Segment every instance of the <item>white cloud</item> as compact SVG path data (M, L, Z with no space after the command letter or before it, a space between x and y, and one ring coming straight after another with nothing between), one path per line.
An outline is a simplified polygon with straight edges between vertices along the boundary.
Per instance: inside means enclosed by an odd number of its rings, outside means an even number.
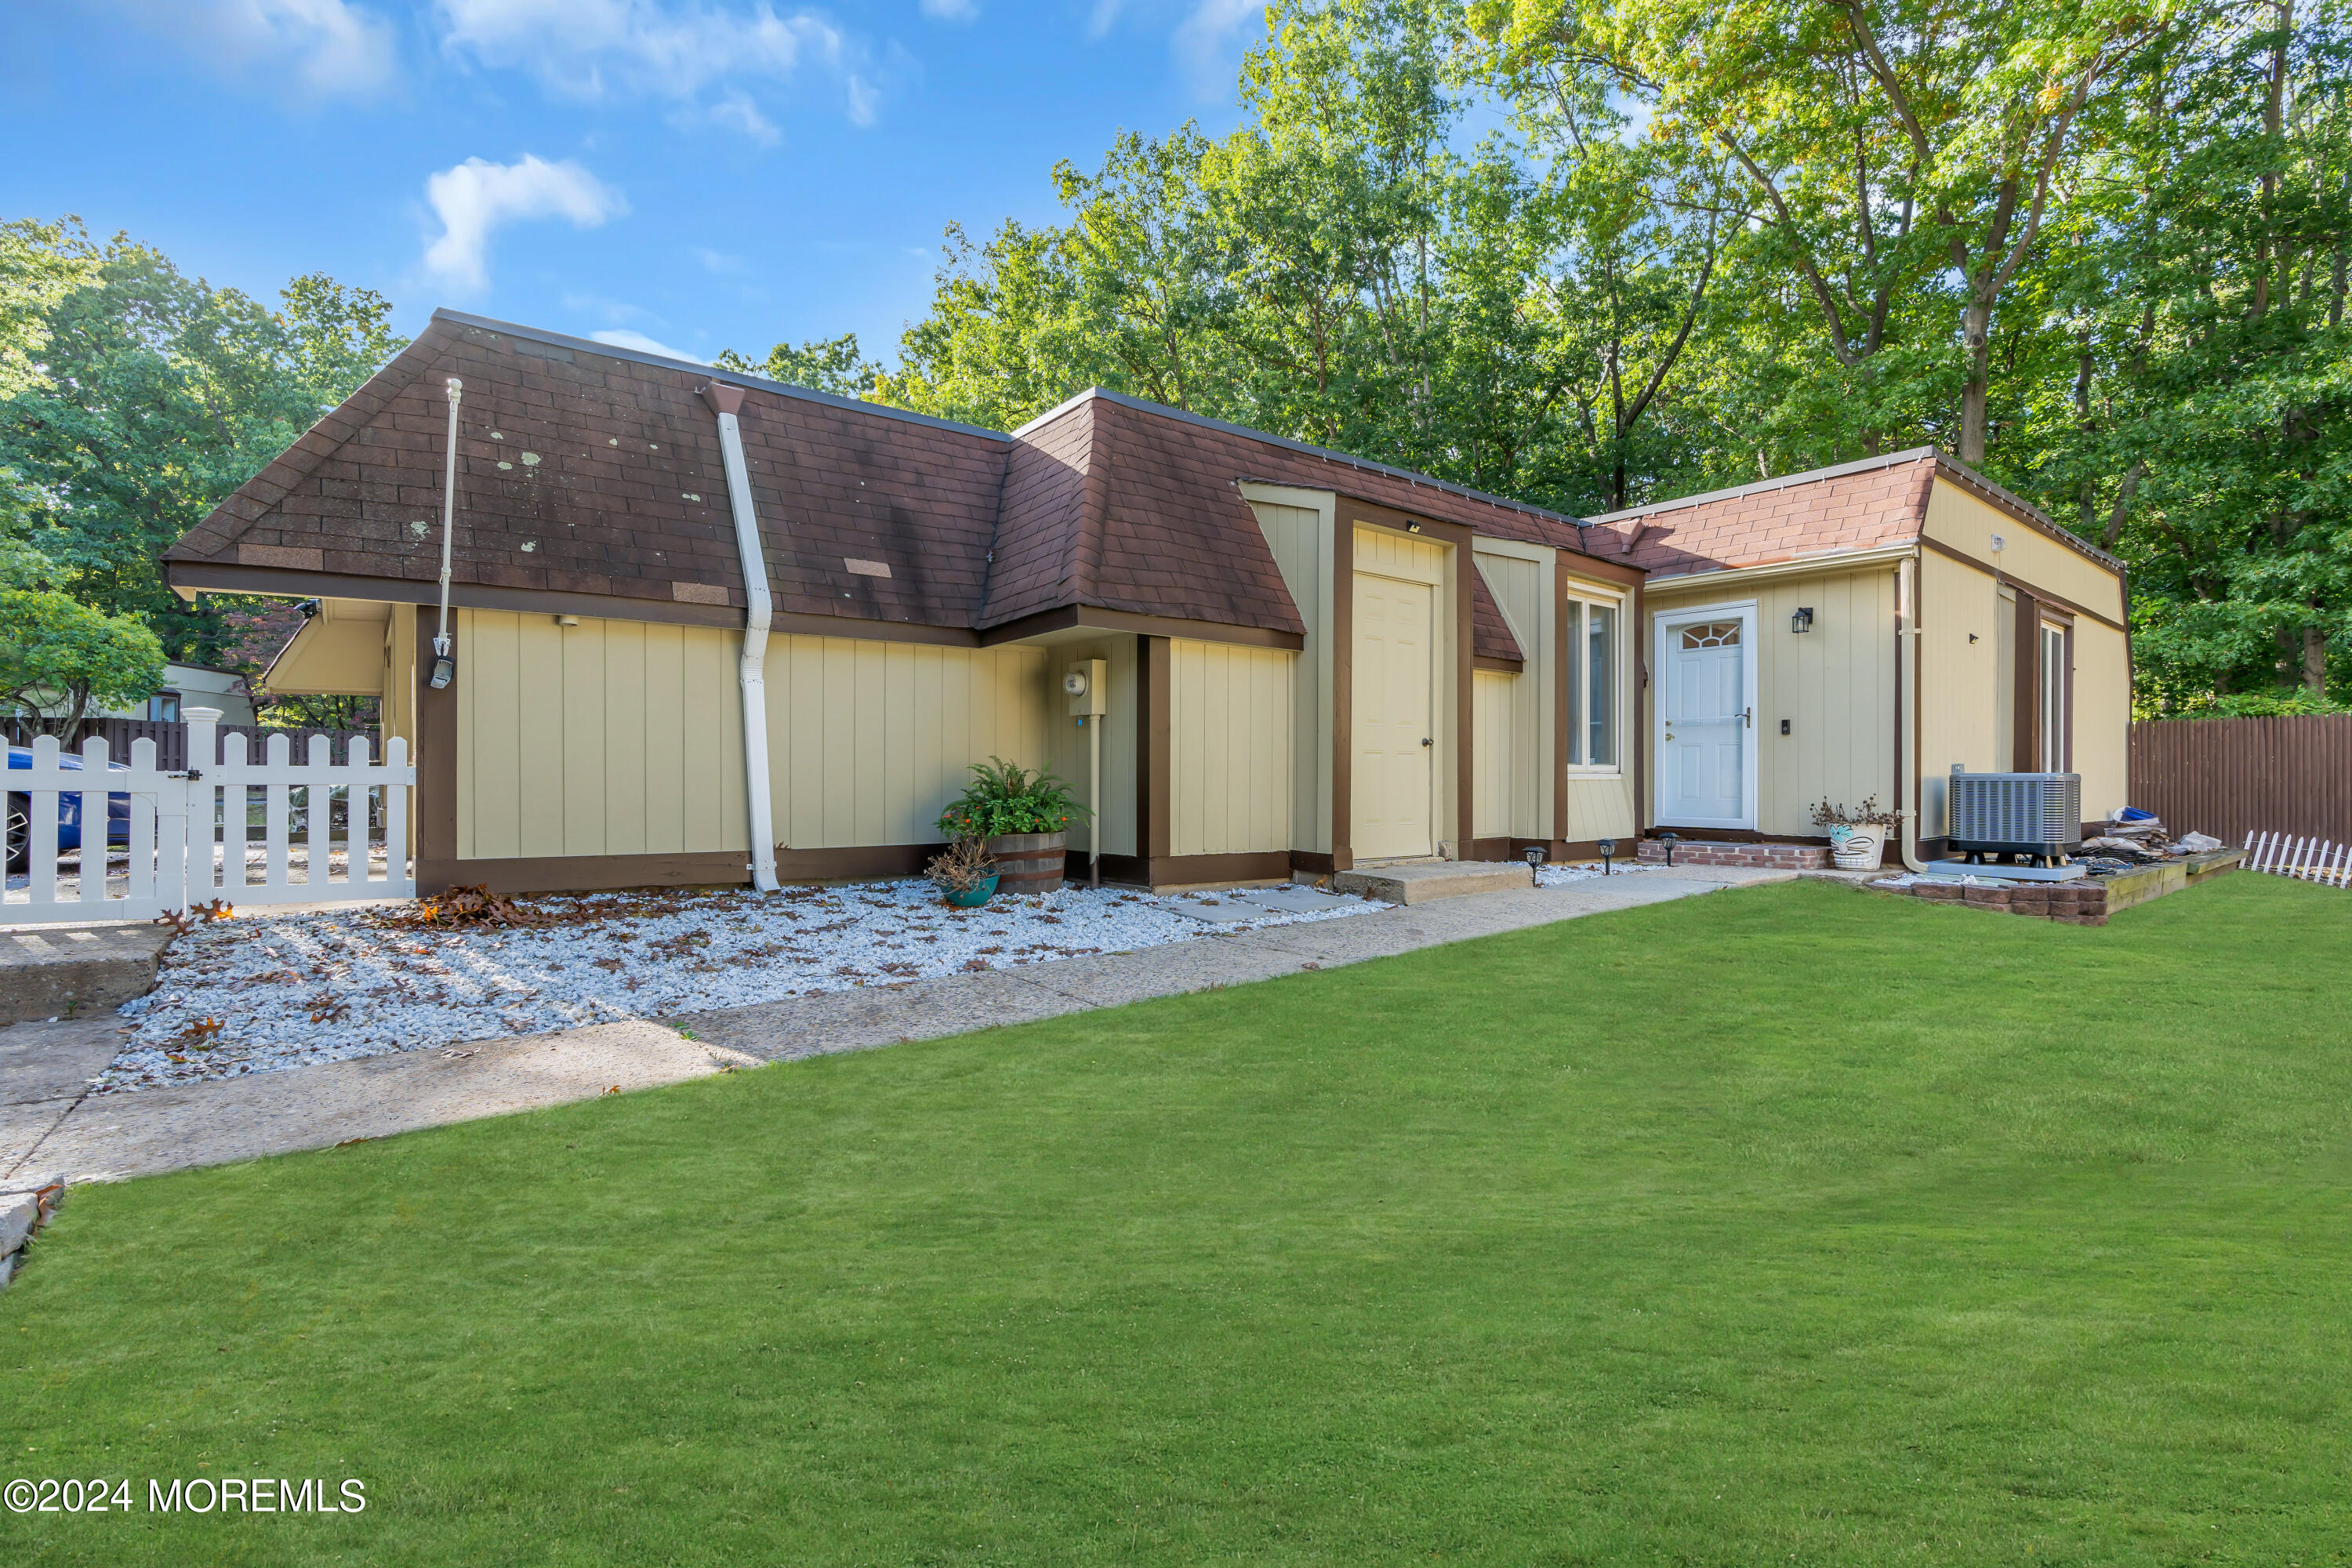
M1231 92L1238 52L1234 47L1244 30L1262 23L1265 8L1264 0L1199 0L1173 35L1172 45L1180 62L1191 77L1196 90L1212 96Z
M728 93L710 107L708 116L712 122L744 134L763 146L774 146L781 139L780 132L761 111L748 95L738 91Z
M616 96L651 96L702 110L709 119L770 144L777 139L776 130L744 90L744 82L781 87L814 73L842 82L853 121L870 119L875 95L871 84L855 73L866 51L820 13L803 8L781 16L768 0L743 5L698 0L436 0L444 48L490 68L525 70L558 94L590 100ZM714 90L721 94L714 105L704 101Z
M494 230L516 220L562 217L577 227L593 227L628 211L624 197L574 162L551 163L529 153L514 163L499 165L476 156L426 179L426 196L445 230L425 251L425 268L458 287L477 290L488 286L488 245Z
M625 329L610 329L592 333L593 341L610 345L697 363L709 363L704 358L670 346L642 333Z
M730 274L744 272L748 265L742 257L703 247L694 248L693 254L706 269L715 274Z
M370 97L389 87L396 72L396 49L392 26L373 11L347 0L125 0L129 9L147 26L178 38L224 69L289 83L302 98Z
M919 9L922 15L932 19L969 23L977 19L980 8L974 0L919 0Z
M1106 37L1117 20L1121 9L1121 0L1097 0L1090 13L1086 29L1086 36L1089 41L1097 41Z

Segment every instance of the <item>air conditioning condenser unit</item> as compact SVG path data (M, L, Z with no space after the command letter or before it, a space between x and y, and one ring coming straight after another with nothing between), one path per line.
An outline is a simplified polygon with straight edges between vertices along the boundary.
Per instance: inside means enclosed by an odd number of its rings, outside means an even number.
M1957 763L1950 772L1948 839L1949 850L1979 864L1984 856L2026 856L2051 864L2081 849L2081 777L2074 773L1971 773Z

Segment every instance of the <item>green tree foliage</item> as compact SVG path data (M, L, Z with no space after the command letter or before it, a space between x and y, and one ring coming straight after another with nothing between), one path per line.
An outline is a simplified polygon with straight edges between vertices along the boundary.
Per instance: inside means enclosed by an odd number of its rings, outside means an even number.
M175 657L210 658L221 634L216 600L184 605L161 581L161 552L299 437L403 344L385 326L390 305L379 296L314 275L289 283L275 313L241 293L185 277L162 254L121 237L93 250L70 223L14 226L26 254L44 252L58 280L24 293L36 301L6 323L27 379L0 403L0 470L6 478L5 524L18 550L37 553L40 581L104 612L145 616Z
M731 350L721 351L714 363L720 368L751 374L837 396L857 398L870 395L880 367L863 359L855 332L833 339L805 342L796 347L789 343L775 343L763 361L756 363Z
M155 634L135 615L109 616L53 590L0 589L0 700L17 712L48 715L67 745L71 746L90 707L119 707L145 700L162 685L164 674L164 651Z
M2321 706L2352 698L2352 472L2345 258L2352 200L2345 0L1281 0L1241 72L1242 126L1226 137L1122 135L1097 172L1054 171L1066 222L1004 227L981 246L955 228L932 308L872 387L879 399L1005 429L1096 384L1585 513L1929 443L1981 467L2131 564L2140 700L2149 712Z

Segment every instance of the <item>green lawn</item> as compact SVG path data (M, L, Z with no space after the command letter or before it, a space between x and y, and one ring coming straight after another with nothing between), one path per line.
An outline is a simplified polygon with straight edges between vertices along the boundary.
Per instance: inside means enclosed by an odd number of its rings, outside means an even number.
M0 1562L1096 1564L1099 1563L2326 1563L2352 1552L2352 896L2242 875L2082 929L1794 884L1713 896L1245 988L763 1071L309 1155L79 1191L0 1310L3 1476L208 1476L360 1477L371 1504L357 1517L0 1516Z

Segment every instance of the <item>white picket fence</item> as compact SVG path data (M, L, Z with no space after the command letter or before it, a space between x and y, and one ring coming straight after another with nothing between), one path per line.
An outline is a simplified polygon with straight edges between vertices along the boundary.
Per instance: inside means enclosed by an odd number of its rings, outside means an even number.
M159 772L152 740L134 741L128 768L114 767L104 739L85 741L79 768L68 766L55 736L36 737L29 768L5 771L6 792L26 798L28 852L22 889L13 872L0 911L0 923L150 920L221 900L236 906L413 898L415 886L407 848L408 804L415 778L401 738L390 740L383 762L372 763L364 738L352 739L345 763L332 764L326 736L310 737L306 762L293 763L288 736L270 735L261 762L249 759L247 736L234 732L216 745L217 710L187 709L190 758L224 757L218 766ZM58 796L79 796L82 845L79 867L59 869ZM111 845L108 796L127 797L128 846ZM118 875L109 862L119 856L127 861Z
M2352 886L2352 847L2312 837L2273 833L2248 834L2245 847L2244 868L2343 889Z

